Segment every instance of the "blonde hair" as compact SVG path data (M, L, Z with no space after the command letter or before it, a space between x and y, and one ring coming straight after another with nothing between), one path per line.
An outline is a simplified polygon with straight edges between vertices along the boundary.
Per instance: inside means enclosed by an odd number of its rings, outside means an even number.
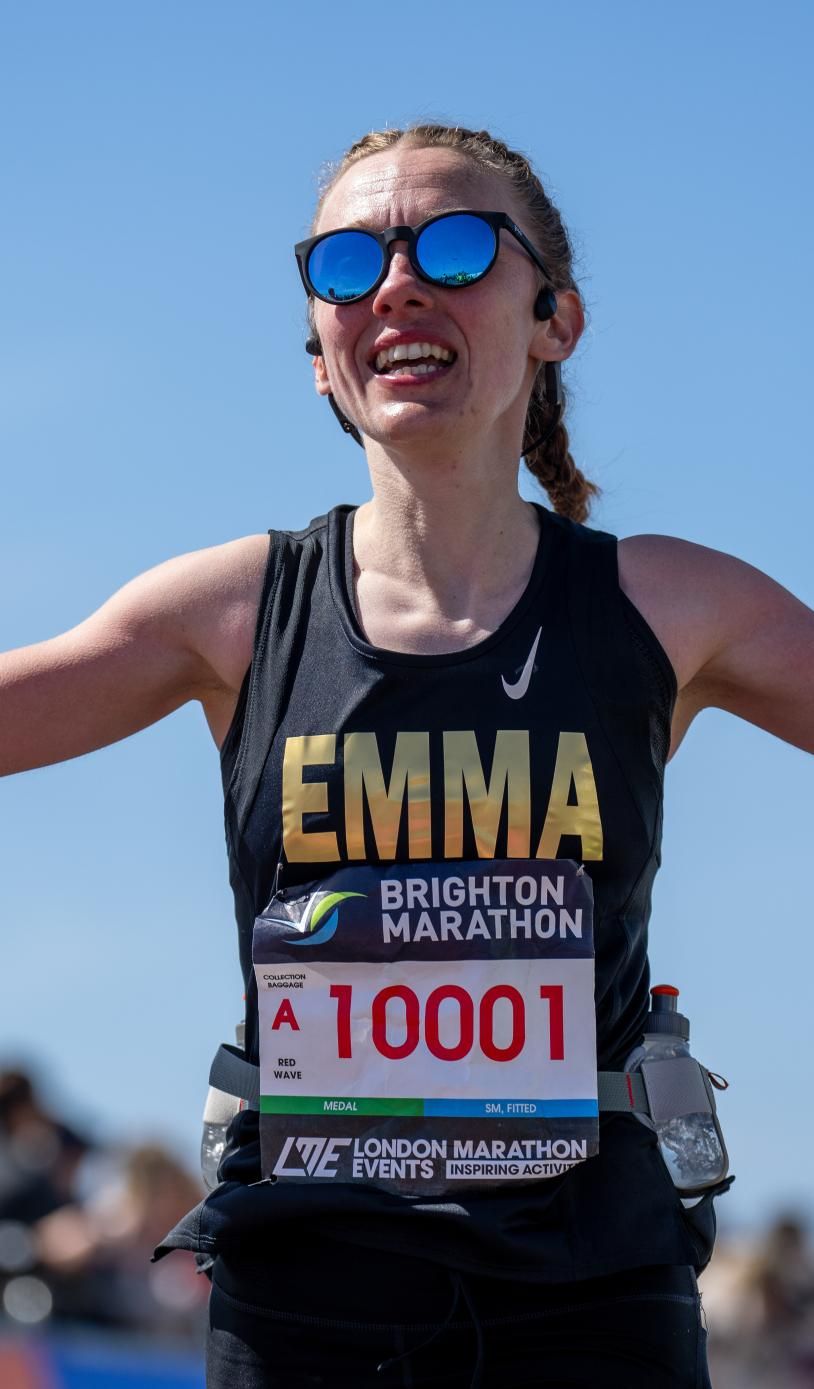
M447 148L467 158L479 169L504 179L518 207L525 211L526 228L547 267L553 290L570 290L582 297L573 276L573 254L569 236L559 213L525 156L486 132L434 124L416 124L406 128L370 132L352 145L338 163L330 167L323 180L313 223L315 227L328 192L350 167L364 158L402 144L412 148ZM542 364L533 384L525 423L523 452L530 472L544 488L556 513L582 523L588 518L592 498L600 493L598 486L587 480L574 462L564 421L566 394L563 387L561 407L546 399ZM316 333L312 299L309 303L308 316L311 333ZM528 447L542 437L542 443Z

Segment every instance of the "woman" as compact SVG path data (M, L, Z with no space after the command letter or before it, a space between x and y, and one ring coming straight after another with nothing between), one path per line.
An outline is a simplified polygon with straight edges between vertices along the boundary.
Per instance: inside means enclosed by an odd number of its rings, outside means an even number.
M316 387L366 447L374 497L356 510L342 506L299 533L256 536L172 561L137 579L71 634L3 658L2 771L71 757L137 731L192 698L200 699L223 761L228 846L247 989L247 1057L258 1060L258 996L251 955L253 922L275 893L276 928L305 883L324 887L339 870L404 872L437 869L520 860L531 883L540 863L581 865L594 897L596 1068L618 1072L640 1038L649 1000L645 929L659 851L663 765L701 707L721 706L802 747L814 748L811 712L813 614L767 577L733 558L664 536L616 541L582 526L594 488L574 466L563 421L559 366L575 350L584 322L563 223L524 159L484 132L425 126L367 136L351 149L320 199L311 239L296 249L308 298ZM415 1158L390 1167L349 1153L373 1121L335 1116L336 1129L263 1114L270 1135L261 1159L256 1108L236 1117L217 1189L158 1249L193 1248L214 1260L207 1380L211 1386L386 1385L702 1385L708 1383L695 1274L710 1256L712 1200L685 1212L649 1129L628 1112L602 1116L597 1152L537 1179L451 1177L441 1191ZM301 1027L307 954L280 1004L261 996L265 1056L285 1089L313 1063ZM548 492L555 514L520 499L515 472L520 451ZM345 891L324 932L351 942L360 891ZM439 978L474 967L453 936ZM395 1066L401 1048L385 1016L377 1046ZM437 1006L436 1049L447 1059L455 1049ZM308 940L305 919L285 942L291 960ZM396 986L407 1020L419 987ZM579 1033L594 1036L593 990ZM392 917L403 947L412 917Z

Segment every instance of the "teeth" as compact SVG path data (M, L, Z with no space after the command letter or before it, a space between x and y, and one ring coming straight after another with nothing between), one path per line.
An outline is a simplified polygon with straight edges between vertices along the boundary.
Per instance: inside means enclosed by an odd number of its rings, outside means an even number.
M381 372L387 367L398 361L432 357L440 361L449 362L453 360L454 354L440 345L427 342L419 343L401 344L378 353L375 362L376 370Z
M440 368L432 364L423 362L415 365L395 367L386 374L393 376L408 375L413 376L423 374L438 374Z

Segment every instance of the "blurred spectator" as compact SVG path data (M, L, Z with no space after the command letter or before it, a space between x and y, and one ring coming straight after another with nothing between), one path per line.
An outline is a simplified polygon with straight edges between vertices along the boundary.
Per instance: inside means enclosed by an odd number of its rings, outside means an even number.
M31 1076L21 1069L0 1069L0 1309L10 1321L29 1326L43 1322L53 1313L53 1293L38 1267L36 1228L39 1221L67 1207L74 1199L79 1168L93 1145L48 1111L38 1094Z
M809 1323L814 1307L814 1262L803 1225L794 1215L784 1215L772 1226L758 1251L751 1277L751 1282L755 1295L758 1325L769 1336L785 1336Z
M125 1154L120 1168L84 1206L68 1206L55 1211L39 1222L35 1230L38 1260L49 1276L55 1299L54 1314L141 1330L197 1335L209 1290L208 1281L198 1275L191 1255L151 1265L151 1252L164 1234L203 1195L199 1184L168 1150L156 1144L141 1146Z
M788 1213L779 1217L759 1240L724 1241L716 1250L712 1263L700 1282L710 1335L710 1363L715 1389L814 1389L814 1257L804 1224L798 1216Z
M91 1147L89 1142L47 1111L36 1093L31 1077L22 1070L2 1070L0 1074L0 1221L11 1221L29 1225L71 1200L78 1166Z
M67 1321L198 1340L210 1284L197 1274L192 1256L178 1256L152 1266L150 1256L157 1242L202 1195L201 1183L161 1144L145 1144L130 1150L106 1151L91 1143L45 1106L30 1075L21 1069L0 1069L0 1318L25 1326Z

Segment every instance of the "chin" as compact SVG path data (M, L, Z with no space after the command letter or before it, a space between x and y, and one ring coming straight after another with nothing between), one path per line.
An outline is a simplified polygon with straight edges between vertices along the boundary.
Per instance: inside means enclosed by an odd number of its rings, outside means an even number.
M462 443L463 432L460 418L444 420L442 413L411 403L405 407L401 407L397 414L376 421L371 427L361 432L384 448L391 444L396 447L405 446L411 442ZM475 427L473 432L479 439L483 432Z

